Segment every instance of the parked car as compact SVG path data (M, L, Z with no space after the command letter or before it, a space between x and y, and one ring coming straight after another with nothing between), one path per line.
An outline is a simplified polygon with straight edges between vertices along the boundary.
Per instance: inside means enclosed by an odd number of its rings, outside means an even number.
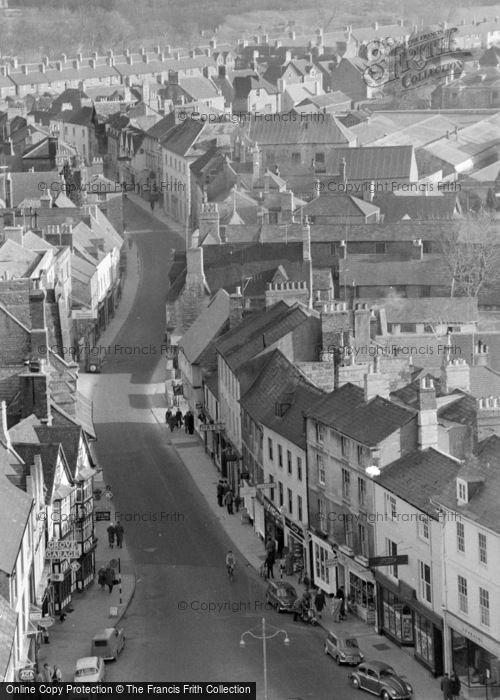
M102 682L105 676L105 667L103 659L98 656L79 658L76 663L74 679L74 682L87 682L91 683Z
M266 593L266 602L273 606L279 612L291 612L293 608L293 604L297 597L297 593L292 585L285 581L274 581L269 583Z
M125 644L124 630L113 627L101 630L95 634L92 640L92 644L91 653L101 657L104 660L116 660L117 657L123 649Z
M375 661L361 663L349 676L352 685L356 688L365 690L379 696L384 700L410 700L413 691L412 686L399 676L392 667L384 662Z
M344 664L357 665L363 661L364 657L359 648L357 639L348 633L336 632L330 632L325 640L324 653L331 656L339 665Z

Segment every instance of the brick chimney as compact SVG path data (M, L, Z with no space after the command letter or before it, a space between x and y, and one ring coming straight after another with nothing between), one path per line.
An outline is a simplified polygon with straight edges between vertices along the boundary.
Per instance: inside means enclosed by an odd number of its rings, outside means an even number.
M494 434L500 436L500 398L491 396L477 399L476 407L476 424L477 440L480 441Z
M206 201L206 192L204 195L204 200L201 205L199 220L199 238L200 242L203 242L207 235L211 235L215 240L216 242L221 243L220 234L220 220L218 206L216 202L210 202Z
M421 377L418 389L418 445L420 449L435 448L438 446L438 429L436 393L433 380L429 377Z
M235 292L236 293L231 294L229 300L229 325L231 329L238 325L242 321L243 315L243 297L241 287L237 286Z
M441 387L444 393L447 394L452 393L456 388L466 392L470 392L470 368L465 359L458 358L460 359L446 360L444 361L441 368Z
M199 246L188 248L186 254L187 260L187 264L186 287L189 288L204 286L206 285L206 281L204 272L203 253L203 248Z
M311 261L311 231L309 223L305 223L302 227L302 233L303 255L303 261Z
M412 242L411 259L418 260L423 260L423 244L421 239L414 239Z
M366 303L356 305L354 312L354 343L357 348L363 345L369 345L371 340L370 334L371 322L371 312Z
M366 402L378 395L388 400L390 391L389 384L389 377L385 374L381 372L379 364L379 358L375 356L373 365L370 364L367 372L364 377L364 397Z
M285 281L287 282L268 283L265 293L265 307L267 308L282 300L291 305L298 302L308 306L309 300L309 290L306 281Z
M489 358L488 345L485 344L479 339L475 346L473 355L472 356L472 362L473 366L488 366Z

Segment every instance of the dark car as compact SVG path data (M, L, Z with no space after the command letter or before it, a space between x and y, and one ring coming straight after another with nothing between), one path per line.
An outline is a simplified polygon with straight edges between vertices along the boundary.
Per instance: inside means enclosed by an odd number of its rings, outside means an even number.
M396 673L392 667L384 662L373 661L371 662L363 662L349 675L352 685L356 688L365 690L379 696L384 700L409 700L413 691L412 686L400 677Z
M266 592L266 601L275 608L279 612L292 612L294 602L297 598L297 593L292 585L285 581L277 581L275 582L270 582Z

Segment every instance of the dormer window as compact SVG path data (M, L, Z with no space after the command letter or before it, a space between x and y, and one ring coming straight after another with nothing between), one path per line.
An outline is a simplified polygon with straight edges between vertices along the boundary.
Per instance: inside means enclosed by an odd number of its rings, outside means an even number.
M468 488L467 482L457 478L457 505L463 505L468 503Z

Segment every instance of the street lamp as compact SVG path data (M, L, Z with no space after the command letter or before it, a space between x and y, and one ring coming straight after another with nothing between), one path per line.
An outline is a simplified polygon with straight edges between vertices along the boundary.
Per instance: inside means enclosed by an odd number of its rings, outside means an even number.
M284 643L288 647L290 640L286 630L274 628L274 632L266 634L266 625L265 618L262 618L262 626L260 635L252 630L245 631L241 636L239 644L243 649L245 646L244 636L249 635L256 639L262 640L263 644L263 662L264 684L264 700L268 700L267 673L267 647L266 649L267 640L275 637L280 634L285 634Z

